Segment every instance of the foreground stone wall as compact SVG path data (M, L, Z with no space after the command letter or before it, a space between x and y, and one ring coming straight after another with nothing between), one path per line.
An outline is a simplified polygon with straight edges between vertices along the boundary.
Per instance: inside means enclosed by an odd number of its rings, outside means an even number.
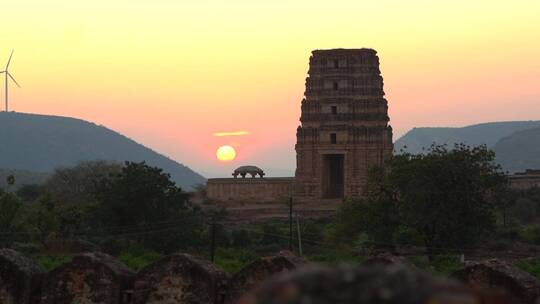
M421 272L401 264L379 265L369 267L341 266L332 268L328 267L316 266L285 274L267 281L256 291L250 296L245 298L242 304L276 304L283 303L294 304L309 303L326 304L349 303L398 303L403 304L434 303L445 304L466 303L470 304L491 303L506 303L503 298L499 301L487 301L472 290L452 280L435 277L427 273Z
M534 300L540 297L540 284L538 280L529 274L505 262L495 259L485 261L470 263L463 269L452 274L453 277L476 289L482 290L489 289L499 289L505 290L508 296L512 298L514 303L534 303Z
M306 261L295 256L289 252L282 252L276 256L264 257L258 259L246 266L232 277L229 281L227 288L226 304L233 304L238 302L242 297L258 287L262 282L278 274L296 269L306 263Z
M180 304L185 303L222 303L224 296L224 287L228 278L227 274L222 270L208 261L204 261L187 254L175 254L166 257L142 269L137 275L134 283L133 294L133 304L174 303Z
M325 267L309 265L292 255L283 253L273 256L258 259L229 278L221 269L211 263L186 254L176 254L168 256L148 266L135 274L115 258L101 253L87 253L74 257L72 261L61 266L46 274L29 259L12 250L0 250L0 303L82 303L86 304L99 303L127 304L131 303L210 304L239 303L243 304L304 303L322 304L353 303L479 303L488 304L511 303L537 303L540 289L540 282L510 265L494 261L472 264L454 275L465 283L433 276L403 263L402 258L388 255L374 257L366 263L374 265L344 265L337 267Z
M28 258L13 250L9 249L0 249L0 303L5 304L19 304L34 303L38 300L41 283L42 276L45 274L45 270Z
M131 286L134 272L125 265L111 256L103 253L86 253L74 257L72 261L61 266L48 273L43 284L41 302L45 304L92 303L115 304L128 302L125 298L125 293Z
M216 178L207 180L207 195L210 199L222 202L238 202L261 203L282 203L287 202L291 195L293 179L292 177L260 178L248 178Z

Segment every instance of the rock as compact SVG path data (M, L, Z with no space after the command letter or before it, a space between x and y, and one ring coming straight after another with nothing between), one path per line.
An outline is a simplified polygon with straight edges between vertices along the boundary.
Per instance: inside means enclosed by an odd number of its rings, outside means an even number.
M116 304L125 302L126 292L131 286L134 275L133 271L125 265L111 256L103 253L84 253L73 258L71 262L65 264L53 270L47 275L43 285L41 303L46 304L83 303L87 304L92 303Z
M468 263L465 268L454 272L451 276L478 290L495 289L504 290L507 294L513 298L515 303L534 303L535 299L540 298L540 281L531 275L505 262L495 259L479 262Z
M258 259L243 268L230 279L227 288L227 295L225 303L232 304L238 302L242 295L246 294L253 289L259 286L263 281L276 274L295 269L306 262L288 251L284 251L275 256L263 257Z
M39 266L33 261L14 250L8 249L0 249L0 303L5 304L19 304L34 303L39 296L41 280L45 270Z
M224 296L224 292L223 288L227 281L228 277L226 273L213 264L207 261L200 260L188 254L174 254L163 258L149 265L141 270L137 275L135 279L133 294L133 304L154 303L202 303L208 304L213 303L222 303Z
M495 301L485 301L488 299L453 280L436 277L400 264L393 265L355 266L342 265L334 268L315 266L284 274L267 281L254 293L243 299L242 304L273 304L284 303L293 304L297 303L328 304L349 303L353 304L374 303L399 303L403 304L430 303L446 304L451 303L505 303L503 299L496 298Z

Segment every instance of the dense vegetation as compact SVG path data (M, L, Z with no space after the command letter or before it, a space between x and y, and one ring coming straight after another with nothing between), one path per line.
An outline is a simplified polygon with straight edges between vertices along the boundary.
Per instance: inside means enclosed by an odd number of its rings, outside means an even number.
M57 169L43 185L10 186L0 193L0 245L14 248L32 256L49 270L70 259L72 253L82 250L100 250L116 256L134 269L139 269L167 254L177 251L187 252L210 258L213 238L215 262L229 272L235 272L258 256L271 254L289 248L299 254L301 244L303 255L310 260L321 263L360 262L368 255L380 251L389 251L406 256L419 267L442 273L449 273L462 266L458 256L503 256L512 249L511 259L538 255L540 243L540 188L517 192L508 190L506 177L493 161L495 155L484 146L472 148L460 144L452 149L434 145L431 150L421 155L405 154L394 157L385 167L371 169L366 199L345 202L334 218L294 220L293 231L286 220L273 220L252 224L237 224L229 220L226 213L210 203L193 204L191 196L173 183L169 175L158 168L142 163L127 162L123 165L103 161L83 162L74 167ZM538 260L520 260L519 266L538 276Z
M119 253L123 250L132 246L142 247L165 253L199 247L205 228L201 210L189 202L189 195L176 186L162 170L143 163L135 163L127 162L122 166L112 163L97 161L82 163L73 168L58 169L42 186L28 185L22 186L15 192L1 192L0 197L0 214L1 241L3 246L11 246L21 244L28 249L30 244L35 244L37 251L61 251L70 247L98 247L113 253Z
M0 189L7 189L11 187L17 188L23 185L36 185L43 184L51 174L44 172L38 172L23 170L8 169L4 169L0 168ZM7 181L8 177L11 176L16 176L16 183L13 185L9 185Z
M103 126L96 125L89 122L73 118L9 112L0 112L0 134L1 150L0 168L24 170L35 172L50 172L59 167L71 167L82 161L103 160L119 162L129 161L138 162L144 161L150 165L159 167L171 175L172 180L185 189L190 189L192 186L206 182L203 177L189 168Z
M456 145L455 149L449 150L444 146L432 146L429 153L413 155L407 153L396 156L391 160L386 168L376 168L372 171L365 200L347 202L340 211L336 223L336 234L340 237L357 235L361 232L367 233L370 240L382 246L413 245L422 246L428 249L428 256L432 256L434 251L472 248L490 231L495 227L496 211L501 193L508 193L506 177L493 162L494 153L481 146L472 149L463 145Z

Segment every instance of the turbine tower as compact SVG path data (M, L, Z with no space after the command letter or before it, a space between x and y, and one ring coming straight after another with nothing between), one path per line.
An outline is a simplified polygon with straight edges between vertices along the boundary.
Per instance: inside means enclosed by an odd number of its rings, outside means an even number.
M9 108L8 107L8 85L9 77L20 89L20 86L14 78L9 72L8 69L12 58L13 52L13 50L12 50L4 71L0 71L0 75L1 73L5 73L5 112L8 112Z

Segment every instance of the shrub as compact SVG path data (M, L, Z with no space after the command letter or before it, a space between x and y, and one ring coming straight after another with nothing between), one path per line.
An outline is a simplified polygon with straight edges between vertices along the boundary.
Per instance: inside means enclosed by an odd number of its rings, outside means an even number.
M39 255L34 257L34 261L48 271L49 271L71 261L72 257L73 256L63 255Z
M427 270L430 269L430 264L429 259L427 256L423 255L418 255L420 256L411 256L407 258L412 264L418 268L423 270Z
M525 271L536 277L538 279L540 279L540 258L535 258L537 259L529 259L520 261L516 263L516 266Z
M432 267L436 272L447 275L452 273L462 268L463 268L463 264L459 259L457 256L451 255L441 255L439 256L435 256L431 264Z
M524 241L525 241L532 244L540 245L540 225L530 225L532 226L527 226L522 230L521 235Z
M215 259L215 263L227 272L232 274L237 272L245 266L254 260L258 258L258 257L254 252L242 249L232 248L219 248L216 253Z
M233 230L231 233L232 242L232 246L237 247L241 247L245 248L250 246L252 243L252 237L247 230L243 229L236 229L238 230Z
M319 254L308 256L307 257L308 260L313 262L325 264L329 265L333 265L341 263L359 263L363 261L365 257L357 255L350 251L346 250L333 250L327 249Z
M132 248L122 252L117 258L132 269L137 271L150 264L160 259L162 255L152 250L140 248Z

